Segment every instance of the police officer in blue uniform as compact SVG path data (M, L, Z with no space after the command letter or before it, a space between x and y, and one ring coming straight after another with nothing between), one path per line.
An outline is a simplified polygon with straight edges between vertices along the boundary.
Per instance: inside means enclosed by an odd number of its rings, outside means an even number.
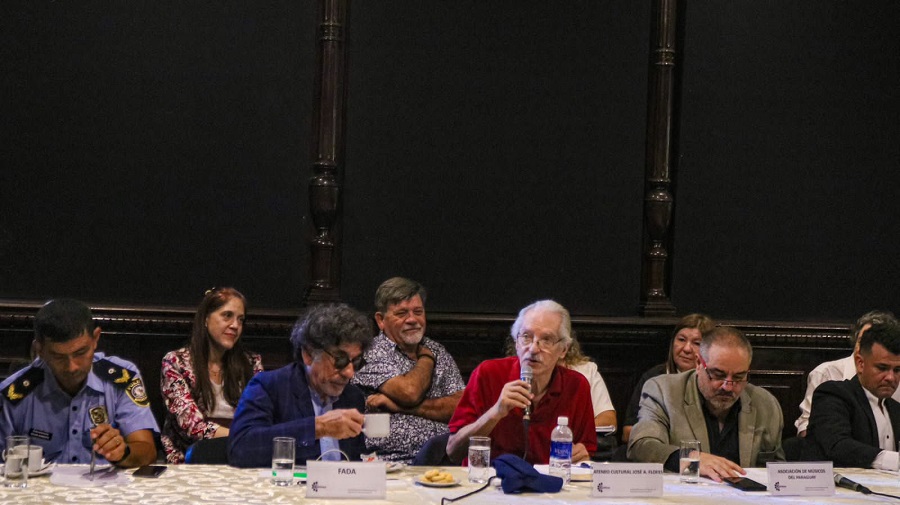
M141 377L135 365L125 360L95 352L101 329L95 326L89 308L80 302L66 298L48 301L36 314L34 348L39 356L30 366L14 374L0 385L0 448L4 449L7 435L30 435L32 443L42 446L46 461L69 464L90 463L92 447L96 452L98 463L108 462L121 467L137 467L152 463L157 455L154 435L159 429L151 410Z

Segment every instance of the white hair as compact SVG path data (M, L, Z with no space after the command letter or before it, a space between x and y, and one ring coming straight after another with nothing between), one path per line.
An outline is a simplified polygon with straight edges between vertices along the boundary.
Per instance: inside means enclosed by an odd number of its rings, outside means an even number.
M534 310L538 310L555 313L559 315L561 319L560 325L558 331L561 341L568 347L572 341L571 319L569 311L557 302L549 300L539 300L521 309L516 319L511 328L511 336L514 340L520 332L524 318L528 313Z

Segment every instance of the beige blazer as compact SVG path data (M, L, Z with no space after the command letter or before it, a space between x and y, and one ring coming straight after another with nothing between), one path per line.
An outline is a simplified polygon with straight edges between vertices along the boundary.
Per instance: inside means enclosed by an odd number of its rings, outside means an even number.
M627 450L628 459L633 461L665 463L672 453L679 449L681 440L695 439L700 441L702 452L708 452L710 447L707 429L701 406L702 397L697 386L696 370L687 372L657 376L646 382L642 391L638 419L632 431ZM742 467L764 466L767 461L785 461L785 456L781 444L783 417L779 403L771 394L762 388L747 384L740 395L741 409L738 421L740 463Z

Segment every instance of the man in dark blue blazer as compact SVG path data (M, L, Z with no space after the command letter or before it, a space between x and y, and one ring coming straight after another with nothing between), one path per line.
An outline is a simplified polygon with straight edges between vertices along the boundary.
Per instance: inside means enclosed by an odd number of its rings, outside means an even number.
M352 461L358 460L365 447L362 431L365 397L361 390L348 382L365 363L363 354L371 344L374 334L371 323L365 315L345 305L314 306L299 318L292 331L291 342L294 349L295 362L277 370L258 374L251 379L244 391L237 407L230 434L229 463L239 467L262 467L271 465L274 437L295 437L296 461L301 464L321 457L326 460L341 460L341 451Z
M900 404L891 398L900 383L900 327L895 323L887 322L874 325L862 334L859 343L859 352L855 357L857 375L850 380L825 382L816 389L813 398L807 440L803 449L803 460L833 460L835 467L853 467L874 468L897 471L900 458L896 436L900 436Z

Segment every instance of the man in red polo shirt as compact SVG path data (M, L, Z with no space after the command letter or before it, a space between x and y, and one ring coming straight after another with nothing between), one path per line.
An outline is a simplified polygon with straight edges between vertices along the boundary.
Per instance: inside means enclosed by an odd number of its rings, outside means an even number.
M541 300L522 309L512 327L517 356L485 361L474 370L449 424L450 435L446 452L455 460L465 459L470 436L491 436L492 458L508 453L517 455L534 464L547 464L549 460L551 431L555 428L558 416L568 416L573 436L572 462L589 459L591 453L597 449L589 384L582 374L558 365L572 341L570 316L566 309L552 300ZM531 387L520 379L522 365L529 365L534 372ZM530 407L530 422L524 422L525 406Z

